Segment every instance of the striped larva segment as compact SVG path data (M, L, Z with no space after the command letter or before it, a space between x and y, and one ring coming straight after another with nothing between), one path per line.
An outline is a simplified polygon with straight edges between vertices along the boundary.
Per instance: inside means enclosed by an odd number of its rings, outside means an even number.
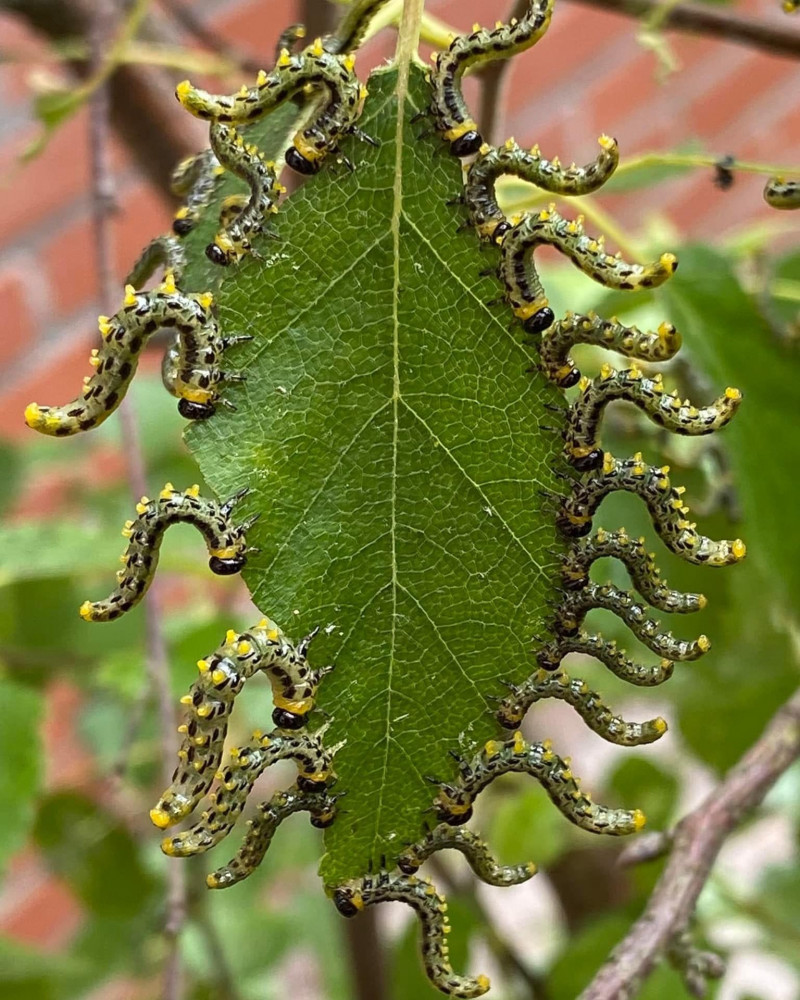
M476 876L489 885L501 887L520 884L530 879L538 870L533 862L506 866L502 865L493 857L484 841L475 833L463 827L453 827L445 823L440 823L427 833L423 839L408 848L397 859L397 866L404 874L411 875L436 851L447 849L459 851L465 858Z
M497 241L512 227L497 203L495 186L498 178L504 175L513 175L551 193L569 196L583 195L595 191L607 181L618 165L619 155L616 140L603 134L598 140L601 149L596 159L580 167L573 164L565 168L556 157L549 159L543 157L537 144L530 151L522 148L511 138L498 148L484 144L468 171L463 198L470 212L471 221L482 239Z
M388 0L354 0L348 7L335 32L323 39L323 44L326 51L334 54L347 53L356 50L364 40L372 21L381 8L387 4Z
M231 749L231 761L214 774L219 783L209 796L209 806L190 829L162 840L161 849L167 855L184 857L203 853L224 839L233 828L246 803L255 782L264 771L279 760L294 759L298 769L297 787L302 792L321 792L333 777L331 763L334 750L327 751L322 744L322 731L312 734L290 734L277 730L266 735L255 733L252 741L244 747Z
M248 549L245 537L257 514L238 524L234 524L231 517L234 507L250 491L242 490L223 503L199 496L199 486L195 485L183 492L175 490L171 483L167 483L157 499L142 497L136 507L137 518L126 522L121 534L128 539L128 546L120 559L124 567L118 571L118 585L107 599L95 602L85 601L80 608L81 617L90 622L105 622L115 620L138 604L146 593L156 572L163 535L170 526L177 523L190 523L203 535L209 551L209 567L215 574L228 575L240 572L246 563Z
M316 792L302 791L295 785L288 789L276 792L271 798L257 807L256 813L247 824L247 829L236 855L226 864L207 875L206 882L209 888L215 889L226 888L246 879L258 868L266 854L279 825L289 816L301 811L309 811L311 824L320 829L330 826L336 815L336 799L326 791Z
M181 241L174 236L167 234L155 238L148 243L133 265L126 279L127 284L138 290L151 278L159 268L163 268L165 275L170 272L173 279L178 285L186 265L186 256L185 249Z
M585 274L606 287L619 290L633 290L654 288L666 281L677 269L677 260L673 254L665 253L655 262L646 265L630 264L619 256L605 253L603 237L593 238L584 233L582 216L569 221L560 216L552 205L536 213L527 214L503 236L499 276L506 289L506 296L514 314L531 334L541 332L553 323L554 318L533 260L535 248L542 245L552 246L566 256Z
M185 236L195 227L213 198L224 169L211 149L207 149L182 160L174 170L171 179L171 192L185 200L175 214L172 227L176 236Z
M580 631L577 635L561 637L542 646L536 652L536 660L543 671L556 671L564 657L572 653L591 656L597 659L619 678L636 686L646 687L659 686L671 677L674 669L674 664L668 660L663 660L657 665L648 665L636 663L619 650L616 642L606 640L600 635Z
M445 995L456 998L472 998L484 995L490 989L490 980L485 976L469 977L456 974L450 965L447 935L450 931L446 900L437 891L429 879L382 870L378 873L351 880L336 887L333 892L333 902L340 914L346 917L354 917L366 907L383 902L396 901L404 902L415 910L420 921L422 934L421 949L424 968L432 984Z
M781 177L774 177L769 180L764 189L763 196L768 205L778 210L794 210L800 208L800 180L787 180Z
M606 320L593 312L584 315L568 312L563 319L556 321L542 335L539 347L541 368L546 377L561 388L568 388L580 382L581 374L570 355L570 351L577 343L601 347L637 360L652 362L664 361L673 357L681 347L682 337L672 324L662 323L656 331L641 331L637 327L624 325L617 319Z
M243 86L236 95L214 95L194 87L186 80L176 87L176 95L181 104L196 117L225 124L242 125L258 120L307 87L325 90L327 100L309 125L296 134L286 156L287 165L302 173L309 174L317 172L326 156L338 150L338 142L341 137L354 129L362 96L362 89L354 72L354 59L352 55L338 56L325 51L320 38L298 55L283 49L274 69L269 72L259 71L255 87Z
M500 704L497 714L498 721L506 729L517 729L531 706L541 700L554 698L572 706L591 730L609 742L621 746L638 746L656 742L667 730L667 722L660 717L641 723L631 723L616 715L605 705L598 694L590 689L585 680L570 677L565 671L552 672L540 669L521 685L509 685L511 692Z
M168 273L163 284L155 291L137 293L132 285L126 286L123 306L111 317L98 317L103 346L92 351L89 361L95 372L85 378L82 396L60 407L41 406L33 402L26 408L25 419L28 426L42 433L54 436L69 436L98 426L119 406L135 373L141 353L150 337L160 329L174 329L178 336L175 380L171 390L179 399L179 412L188 419L202 419L212 415L220 399L219 391L223 382L242 378L219 369L222 352L229 343L220 336L212 308L213 297L210 293L185 294L177 290L173 275Z
M698 533L694 522L690 522L686 516L689 512L682 499L685 488L672 486L668 477L669 467L656 467L647 465L639 452L630 459L618 460L606 451L601 469L583 476L563 502L557 517L557 527L567 536L580 537L591 532L593 515L604 498L611 493L620 490L639 496L646 504L656 531L671 551L692 563L713 566L723 566L740 561L746 555L746 546L741 539L715 541Z
M644 537L632 539L624 529L610 532L600 527L592 537L578 541L568 550L562 565L562 580L565 587L570 590L580 589L588 585L590 568L594 561L603 558L615 558L624 564L638 593L654 607L662 611L682 614L694 612L704 608L707 602L704 595L672 590L662 578L655 562L655 555L647 551Z
M555 754L549 740L540 743L528 744L517 730L509 741L490 740L471 760L463 759L459 762L460 775L456 783L443 783L434 802L434 809L440 820L454 826L461 825L470 818L475 797L496 778L512 772L528 774L539 782L562 814L574 824L589 832L613 835L626 835L640 830L646 821L641 811L616 810L596 805L581 788L567 761Z
M224 205L225 219L213 242L206 247L206 255L212 262L223 266L237 262L252 250L252 237L264 232L269 214L277 212L276 200L286 190L278 181L274 162L268 161L256 146L246 141L239 130L234 127L214 122L210 128L210 144L219 161L231 172L246 182L250 189L250 197L245 204L238 195Z
M493 30L475 25L469 35L455 36L447 50L436 54L434 65L430 73L430 81L433 93L430 109L438 131L450 145L450 150L455 156L464 157L477 153L484 143L478 126L471 116L461 90L461 80L465 72L472 67L491 60L508 58L531 47L543 36L550 24L554 0L530 0L528 11L518 20L513 18L507 25L499 22Z
M654 423L676 434L688 436L699 436L711 434L727 424L735 414L742 400L742 393L737 389L728 387L723 395L707 406L697 408L688 399L683 402L676 391L669 393L665 390L661 374L645 375L636 365L626 370L615 370L610 364L603 364L598 376L593 379L583 378L579 384L580 392L569 408L565 438L565 456L579 471L588 471L602 464L603 454L598 442L600 426L605 408L612 401L625 401L633 403Z
M642 644L658 655L666 659L680 662L696 660L710 649L710 640L703 634L695 640L680 640L662 630L660 623L647 617L645 609L631 592L622 590L611 584L599 584L591 582L580 590L568 592L557 609L554 621L554 630L558 636L569 637L577 636L586 614L593 610L602 609L612 612L624 622Z
M311 669L306 657L313 636L306 637L295 646L270 619L264 618L243 634L229 629L224 640L216 650L197 662L198 678L180 702L186 707L186 717L179 729L183 736L179 752L179 763L173 775L172 782L150 814L153 823L162 829L179 822L190 814L209 788L220 765L229 721L235 699L248 679L258 672L265 673L273 688L275 705L273 720L280 728L291 730L300 728L307 722L320 680L331 668Z

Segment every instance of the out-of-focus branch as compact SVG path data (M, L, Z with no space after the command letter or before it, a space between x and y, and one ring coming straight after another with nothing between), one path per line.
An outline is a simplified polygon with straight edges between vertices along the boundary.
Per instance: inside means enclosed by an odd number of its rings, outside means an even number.
M479 120L487 141L493 142L502 106L501 95L503 78L511 60L499 59L488 62L485 69L481 73L481 99ZM515 0L513 7L506 20L509 21L513 18L519 19L523 16L529 5L529 0Z
M643 913L581 996L578 1000L631 1000L656 963L689 926L697 900L725 840L744 817L762 801L768 791L800 754L800 693L799 689L771 720L761 737L729 772L718 787L710 793L701 805L682 820L675 829L669 861Z
M785 24L771 24L756 18L709 6L691 3L680 3L666 13L659 27L710 36L736 44L757 48L777 56L800 59L800 31L789 22ZM572 0L584 5L639 18L657 13L662 6L662 0Z
M178 25L208 49L246 72L257 73L263 68L263 62L251 59L224 41L220 36L207 26L202 18L196 14L193 8L180 0L160 0L160 5Z
M122 65L115 71L108 84L111 123L142 171L160 191L166 191L172 169L179 160L201 148L206 143L205 128L187 114L181 114L174 97L174 80L168 72L150 66ZM0 9L20 16L36 31L53 42L89 36L96 7L95 0L0 0ZM72 64L78 76L85 77L89 74L89 63L76 59Z

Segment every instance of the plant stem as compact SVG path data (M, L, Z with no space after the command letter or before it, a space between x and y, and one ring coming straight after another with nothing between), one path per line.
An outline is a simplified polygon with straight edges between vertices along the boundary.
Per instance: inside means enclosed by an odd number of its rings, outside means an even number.
M700 806L684 818L675 829L673 846L668 863L642 914L578 1000L631 1000L676 936L688 928L699 896L711 873L714 862L724 842L743 818L760 803L777 780L800 756L800 693L799 689L775 714L759 739L731 769L717 788L709 794Z
M109 98L107 82L114 65L112 58L102 60L113 21L113 6L106 0L98 0L91 26L92 61L96 68L91 80L97 81L90 92L90 135L92 178L92 205L97 269L101 299L105 308L111 313L116 295L116 286L113 269L113 242L109 217L114 207L114 183L110 160L109 135ZM149 678L158 706L162 767L161 781L166 786L171 782L174 721L167 655L157 589L154 584L150 591L145 609L145 623ZM172 862L167 868L167 892L164 931L168 944L163 983L163 1000L180 1000L182 993L182 973L179 949L179 935L185 920L186 891L183 867ZM133 405L129 397L120 407L122 445L127 461L127 475L131 491L137 500L146 490L145 464ZM136 9L143 14L146 7L140 0Z
M784 26L773 25L752 17L695 3L680 3L667 13L659 27L715 37L723 41L763 50L777 56L796 59L800 57L800 31L788 23ZM661 0L572 0L584 5L637 18L645 17L658 11L662 6Z

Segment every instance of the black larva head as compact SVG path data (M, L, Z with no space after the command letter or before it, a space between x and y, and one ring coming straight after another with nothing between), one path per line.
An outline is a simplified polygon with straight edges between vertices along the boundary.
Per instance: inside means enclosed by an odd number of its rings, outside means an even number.
M407 875L414 875L419 869L420 865L414 861L406 857L401 856L397 860L397 866L400 871Z
M322 791L326 786L326 781L310 778L303 775L299 775L296 782L297 786L301 791L310 793Z
M596 448L583 457L571 457L571 463L575 469L581 472L586 472L598 469L603 463L603 450Z
M215 243L209 243L205 249L205 253L208 259L213 263L222 266L227 266L230 262L228 257L222 249Z
M496 225L492 233L492 240L496 243L500 243L506 234L512 227L511 223L507 221L502 221Z
M567 374L559 378L557 381L558 386L563 389L571 388L579 382L581 377L581 373L577 368L573 367Z
M317 173L319 169L319 163L310 160L303 156L296 147L292 146L285 152L285 161L290 168L303 175L312 175Z
M575 523L568 518L563 513L559 513L556 518L556 526L559 531L566 536L574 538L582 537L590 533L592 529L591 519L587 519L585 523Z
M172 228L174 233L179 236L186 236L194 227L194 222L188 218L173 219Z
M481 134L475 130L470 130L451 142L450 151L454 156L460 157L464 157L472 155L478 152L483 144L483 140Z
M444 822L451 826L461 826L468 822L473 817L473 809L471 806L465 811L458 814L452 814L445 811L443 813L442 818Z
M178 404L178 410L181 415L187 419L194 420L204 420L210 418L215 412L214 404L194 402L184 398L181 398Z
M509 714L509 710L501 708L498 712L496 717L502 727L509 730L514 730L518 729L521 723L521 717L515 714ZM518 711L518 706L514 706L514 712Z
M553 323L555 319L553 311L550 308L546 307L541 309L528 319L524 323L525 330L530 333L538 333L543 332L549 328Z
M348 888L342 888L335 891L333 897L333 901L336 908L340 914L346 917L354 917L359 912L359 908L353 900L353 890Z
M312 814L310 818L310 822L312 826L318 829L324 829L330 826L334 822L335 816L335 811L332 809L325 812L317 814Z
M302 728L306 722L306 715L291 712L285 709L279 708L275 708L272 713L272 718L274 723L278 728L292 730L296 730Z
M211 556L209 560L209 567L214 574L221 575L233 575L241 571L246 564L246 556L243 554L228 558L222 558L215 556Z

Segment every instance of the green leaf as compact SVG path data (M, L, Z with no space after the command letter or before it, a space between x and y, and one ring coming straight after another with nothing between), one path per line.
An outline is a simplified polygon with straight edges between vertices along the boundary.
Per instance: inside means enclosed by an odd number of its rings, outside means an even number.
M320 706L332 716L330 741L347 740L336 760L339 790L347 792L341 821L326 831L325 881L332 883L364 873L367 863L418 837L433 799L427 776L453 777L455 765L447 752L500 733L485 696L502 691L501 680L520 682L531 672L530 636L544 633L548 605L555 597L559 539L541 489L559 490L561 440L538 425L553 422L545 407L560 397L538 374L526 374L535 356L509 328L506 306L485 304L500 294L495 278L479 276L491 261L470 233L456 231L464 211L446 203L460 190L460 167L436 137L419 140L409 118L429 100L423 73L415 67L399 145L395 71L374 73L361 127L381 143L379 149L349 139L342 149L357 165L354 172L332 165L291 197L275 221L280 243L261 241L262 261L249 259L227 277L217 299L225 334L250 333L257 338L230 361L249 375L235 415L221 414L186 435L206 477L221 495L245 483L257 489L248 504L263 514L252 540L262 549L244 573L258 606L297 636L319 623L324 629L313 650L314 663L336 662L336 670L321 687Z
M4 867L10 856L23 845L33 818L35 802L39 794L43 773L42 749L39 731L43 713L43 700L42 695L5 677L3 684L4 717L0 730L0 799L3 803L3 821L0 825L0 872Z

